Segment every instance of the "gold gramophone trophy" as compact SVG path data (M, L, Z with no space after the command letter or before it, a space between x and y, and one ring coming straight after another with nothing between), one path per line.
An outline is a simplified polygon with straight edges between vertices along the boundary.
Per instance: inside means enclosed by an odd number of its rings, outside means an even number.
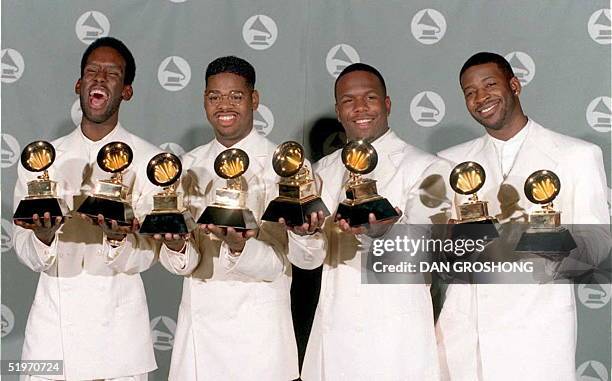
M481 189L484 184L486 179L486 175L483 167L476 162L468 161L459 164L452 170L449 179L452 189L457 193L470 196L467 202L457 206L457 225L453 227L453 238L465 237L468 238L481 238L485 240L491 240L500 236L496 226L497 220L488 214L488 201L483 201L478 199L476 192Z
M16 210L13 216L13 220L23 221L27 223L33 223L32 215L36 214L42 219L45 212L49 212L52 219L66 216L68 212L68 208L64 200L57 197L56 190L57 182L50 180L47 169L52 165L55 159L55 151L53 146L49 143L45 141L36 141L27 145L22 152L21 157L21 162L25 169L31 172L42 172L42 175L38 176L37 179L27 182L28 195L25 199L20 201Z
M357 226L364 225L369 223L369 214L373 213L378 221L400 216L387 199L377 194L376 180L361 177L361 175L369 173L373 171L377 165L378 157L377 152L371 144L364 140L349 141L343 148L341 155L342 160L349 173L349 179L345 185L346 199L340 203L335 215L335 220L344 219L352 226Z
M106 172L113 174L109 180L98 180L94 190L94 194L87 197L77 210L77 213L84 214L95 220L99 213L103 215L106 221L116 220L119 225L126 226L131 225L134 215L131 205L131 201L128 197L128 187L122 183L122 171L129 167L133 159L133 153L130 147L126 144L122 142L112 142L103 146L98 153L97 158L97 162L100 168Z
M237 229L248 230L257 229L258 225L252 211L247 208L246 203L247 194L242 188L242 179L241 175L247 171L249 164L249 159L247 153L241 149L233 148L224 151L219 154L215 160L214 165L214 170L218 176L227 180L226 187L215 190L215 200L213 204L207 207L197 221L198 224L212 224L222 227L231 227Z
M179 158L175 155L171 153L161 153L154 156L149 162L147 166L147 176L150 182L165 189L154 196L153 205L153 210L151 214L147 215L140 228L139 234L150 235L167 233L178 234L185 234L194 230L197 225L190 213L183 205L183 196L175 191L182 172L182 165Z
M522 234L515 251L548 254L558 253L567 255L573 249L577 247L575 242L570 232L564 227L560 226L560 212L553 209L553 201L558 195L561 188L561 184L558 177L554 172L547 170L538 170L530 175L527 179L524 186L524 192L528 200L535 204L542 205L541 209L533 212L529 214L529 222L530 226L528 230Z
M288 141L278 146L273 155L272 164L275 171L282 179L278 184L279 196L270 203L262 216L262 220L277 222L282 217L288 226L301 225L309 221L311 213L321 211L327 216L331 214L317 193L315 182L308 168L304 166L304 149L298 142Z

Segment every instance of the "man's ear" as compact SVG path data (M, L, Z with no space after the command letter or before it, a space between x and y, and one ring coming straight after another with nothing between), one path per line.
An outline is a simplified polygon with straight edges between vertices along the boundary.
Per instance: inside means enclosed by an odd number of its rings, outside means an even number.
M259 105L259 94L257 90L253 90L252 95L252 100L253 110L257 110L257 109Z
M124 85L122 92L122 99L126 101L129 101L133 95L133 89L131 85Z
M510 80L509 84L513 94L516 96L517 96L521 93L522 87L519 79L515 77L512 77Z
M80 78L76 81L75 86L75 92L76 94L80 94L81 86L81 80Z

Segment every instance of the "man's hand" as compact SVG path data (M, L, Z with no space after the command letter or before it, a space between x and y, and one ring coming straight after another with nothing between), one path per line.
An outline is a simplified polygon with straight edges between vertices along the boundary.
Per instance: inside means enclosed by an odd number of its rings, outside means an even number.
M48 246L53 242L55 236L55 232L59 229L63 222L63 217L56 217L52 220L49 212L45 212L42 219L35 213L32 217L33 221L31 224L20 220L14 220L15 224L23 228L28 229L33 231L37 238L37 239Z
M373 238L379 237L383 235L399 220L402 215L401 210L397 207L395 207L398 216L380 221L376 219L374 213L370 213L368 217L368 224L356 227L352 227L344 218L337 221L338 226L340 230L346 233L355 234L353 235L364 234Z
M213 224L204 224L199 227L206 233L212 233L218 238L226 243L232 253L239 253L243 250L247 240L257 236L257 230L237 230L231 227L219 227Z
M130 226L119 226L116 220L110 220L110 224L106 222L104 217L102 214L98 214L96 219L93 219L88 216L84 214L79 214L80 217L89 223L100 227L109 240L113 240L120 241L124 239L127 234L133 234L138 231L140 226L138 221L135 217Z
M290 231L301 236L310 235L315 233L321 229L325 221L325 216L323 212L324 211L312 212L310 216L309 222L305 223L301 225L292 226L288 226L283 218L279 218L278 222L289 231Z
M169 249L173 251L180 252L184 249L186 243L191 237L191 233L182 234L178 234L167 233L163 234L154 234L153 237L155 240L162 241Z

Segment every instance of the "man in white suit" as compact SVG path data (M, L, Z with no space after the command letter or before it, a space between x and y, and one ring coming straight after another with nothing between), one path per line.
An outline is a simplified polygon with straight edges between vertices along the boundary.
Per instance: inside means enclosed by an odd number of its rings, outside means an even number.
M312 214L309 224L290 229L289 258L297 266L311 270L323 264L321 292L307 348L301 378L306 381L326 380L437 380L439 376L431 299L428 284L361 285L363 267L361 260L362 251L367 251L372 236L379 235L399 219L377 221L372 213L366 227L352 227L344 219L335 224L333 216L323 221L322 215ZM377 180L378 193L404 212L401 223L428 224L439 211L422 204L420 187L424 179L431 175L445 176L451 169L447 163L404 142L387 126L391 104L382 75L372 66L360 63L348 66L338 77L335 84L336 112L349 140L366 139L371 141L378 154L378 165L367 177ZM341 149L321 159L313 168L322 179L321 197L330 211L335 211L340 201L345 198L344 183L348 177L347 171L341 160Z
M519 98L521 86L507 61L497 54L483 52L476 54L467 60L460 72L460 82L468 111L476 121L485 127L487 135L442 151L439 155L454 162L470 160L482 165L486 173L486 182L478 194L480 198L488 201L490 214L496 216L502 224L515 220L525 220L526 213L537 207L527 200L522 191L526 178L535 171L542 169L553 170L562 182L561 192L555 200L555 209L560 210L563 224L609 224L606 203L606 183L601 150L598 146L545 129L524 114ZM443 379L454 380L575 380L576 309L572 284L487 284L483 285L450 285L437 326L438 341Z
M207 224L196 231L193 238L185 241L167 234L160 253L160 261L167 270L175 274L185 276L171 363L169 379L175 381L194 380L292 380L298 377L297 350L291 317L290 298L291 269L286 257L287 239L285 230L279 225L264 222L258 230L241 231ZM271 165L275 145L253 129L253 114L259 104L259 95L255 87L255 70L249 63L237 57L221 57L208 64L205 77L204 104L206 116L214 130L215 139L207 144L196 148L182 157L185 174L182 181L182 187L193 216L197 219L214 200L215 190L226 186L226 181L215 174L214 161L218 154L229 148L240 148L248 154L251 163L243 176L243 189L247 194L247 205L259 222L268 203L277 196L277 183L279 179Z
M154 253L142 237L133 234L137 227L137 219L132 227L118 228L116 221L107 226L102 215L98 216L97 227L79 218L52 220L47 212L42 216L34 215L32 224L17 220L14 232L15 250L20 260L32 270L40 273L36 294L27 322L22 360L63 360L63 374L55 376L31 376L31 380L51 379L72 380L146 380L148 373L156 368L150 332L146 297L139 272L146 270L156 261ZM80 99L83 116L80 126L68 135L53 141L57 159L49 169L50 178L58 182L59 196L74 210L73 199L82 199L93 191L92 186L97 180L108 179L109 175L98 167L96 160L99 149L110 141L122 141L132 148L135 158L123 175L123 183L129 187L136 216L141 217L151 209L151 198L155 190L146 179L146 163L159 149L128 132L118 122L120 102L130 100L133 94L132 84L135 74L135 63L132 54L121 41L108 37L94 41L82 55L80 79L76 83L75 90ZM27 195L27 182L37 176L20 166L14 198L15 206Z

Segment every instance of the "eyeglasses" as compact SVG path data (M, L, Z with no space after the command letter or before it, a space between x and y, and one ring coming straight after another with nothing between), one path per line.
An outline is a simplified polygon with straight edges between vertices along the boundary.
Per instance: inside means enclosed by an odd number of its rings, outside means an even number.
M208 103L213 106L217 106L222 102L223 98L227 97L230 104L236 106L241 104L245 97L244 93L237 91L232 91L228 94L222 94L218 92L210 92L204 95Z

